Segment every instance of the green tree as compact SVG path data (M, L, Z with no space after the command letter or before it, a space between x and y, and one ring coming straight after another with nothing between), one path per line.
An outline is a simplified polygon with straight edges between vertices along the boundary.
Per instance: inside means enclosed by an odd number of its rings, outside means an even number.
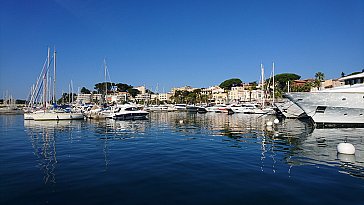
M323 81L325 77L324 73L320 72L316 72L318 73L315 73L315 79L320 80L318 81Z
M73 94L73 100L76 100L77 98L77 94L75 93L67 93L63 93L61 98L57 100L57 104L66 104L72 101L72 94Z
M136 89L130 88L127 90L128 92L133 98L140 93L140 91Z
M80 91L82 95L83 94L90 94L91 92L91 91L84 87L82 87Z
M305 83L303 86L292 86L291 89L292 92L310 92L312 86L314 86L314 84L310 82Z
M232 87L236 85L240 84L243 82L239 79L237 78L234 78L226 80L219 85L219 87L220 87L226 90L230 90L231 88Z
M112 86L115 86L115 83L109 82L101 82L103 83L99 83L95 84L95 85L94 89L97 90L98 93L105 94L106 92L105 93L105 89L106 87L108 93L110 91Z
M118 91L123 92L129 91L128 90L133 88L133 86L126 84L121 83L117 83L116 85L118 89Z
M193 94L190 93L193 93L185 90L181 91L182 90L177 90L172 98L175 103L190 103L190 102L193 98Z
M290 73L281 73L283 74L279 74L275 75L275 89L278 93L282 92L286 92L287 90L287 82L290 82L296 80L298 80L302 77L296 74Z
M321 83L324 79L325 78L324 73L320 72L316 72L318 73L315 73L315 85L318 89L321 85Z

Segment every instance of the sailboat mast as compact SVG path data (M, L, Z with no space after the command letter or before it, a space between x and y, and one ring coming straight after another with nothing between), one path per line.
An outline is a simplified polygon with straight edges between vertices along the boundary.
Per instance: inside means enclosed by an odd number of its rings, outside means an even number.
M68 99L68 103L71 104L71 84L69 84L69 88Z
M44 106L43 104L44 110L46 109L47 99L47 79L48 71L50 64L50 48L48 47L47 63L47 67L44 73L43 81L44 79L43 86L43 100Z
M275 65L273 61L272 69L273 77L273 81L272 79L273 83L273 94L272 105L274 105L275 97Z
M104 57L104 75L105 89L105 100L106 102L107 88L107 84L106 77L107 79L106 75L107 77L107 71L106 60Z
M262 106L264 109L265 103L265 98L264 83L264 67L262 63L261 64L261 84L262 88L261 86L262 94Z
M53 81L53 103L56 103L56 50L54 47L54 61L53 68L54 66L53 73L54 74Z
M71 95L72 97L71 100L72 105L74 101L74 95L73 86L73 82L71 79Z

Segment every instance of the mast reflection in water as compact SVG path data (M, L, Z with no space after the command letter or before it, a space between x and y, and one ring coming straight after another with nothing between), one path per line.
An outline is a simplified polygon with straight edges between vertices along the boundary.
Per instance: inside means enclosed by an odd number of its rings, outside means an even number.
M40 121L26 120L24 122L24 126L29 137L34 150L34 154L37 158L38 166L44 174L44 183L56 183L56 175L55 171L57 162L56 151L56 140L57 136L60 133L64 132L69 134L70 138L69 140L72 140L72 133L74 130L75 126L69 126L73 123L77 123L78 122L66 121Z

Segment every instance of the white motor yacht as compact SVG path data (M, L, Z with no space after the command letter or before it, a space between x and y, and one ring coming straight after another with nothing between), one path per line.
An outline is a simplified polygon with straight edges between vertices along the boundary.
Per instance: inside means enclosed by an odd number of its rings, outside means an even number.
M355 75L344 77L338 80L345 81L346 85L318 91L314 92L300 93L288 93L284 95L298 106L312 119L315 124L326 126L334 125L360 126L364 126L364 72Z
M117 108L112 115L112 119L119 120L131 120L146 119L146 118L149 113L146 111L137 109L137 107L127 104L123 104L125 105L118 105Z
M246 103L238 105L233 105L229 107L236 113L253 114L266 114L267 112L262 110L259 106L258 104L249 103Z

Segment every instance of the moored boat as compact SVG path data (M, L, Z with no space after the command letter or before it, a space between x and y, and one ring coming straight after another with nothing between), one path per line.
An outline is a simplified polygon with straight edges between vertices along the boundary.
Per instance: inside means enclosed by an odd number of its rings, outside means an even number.
M318 91L314 92L300 93L286 93L285 96L302 109L312 120L316 125L323 126L364 126L364 73L344 77L338 80L345 81L346 85Z
M117 107L117 111L114 112L112 116L112 119L119 120L137 120L146 119L148 114L150 114L146 111L137 109L137 107L127 104L123 105L121 105Z

